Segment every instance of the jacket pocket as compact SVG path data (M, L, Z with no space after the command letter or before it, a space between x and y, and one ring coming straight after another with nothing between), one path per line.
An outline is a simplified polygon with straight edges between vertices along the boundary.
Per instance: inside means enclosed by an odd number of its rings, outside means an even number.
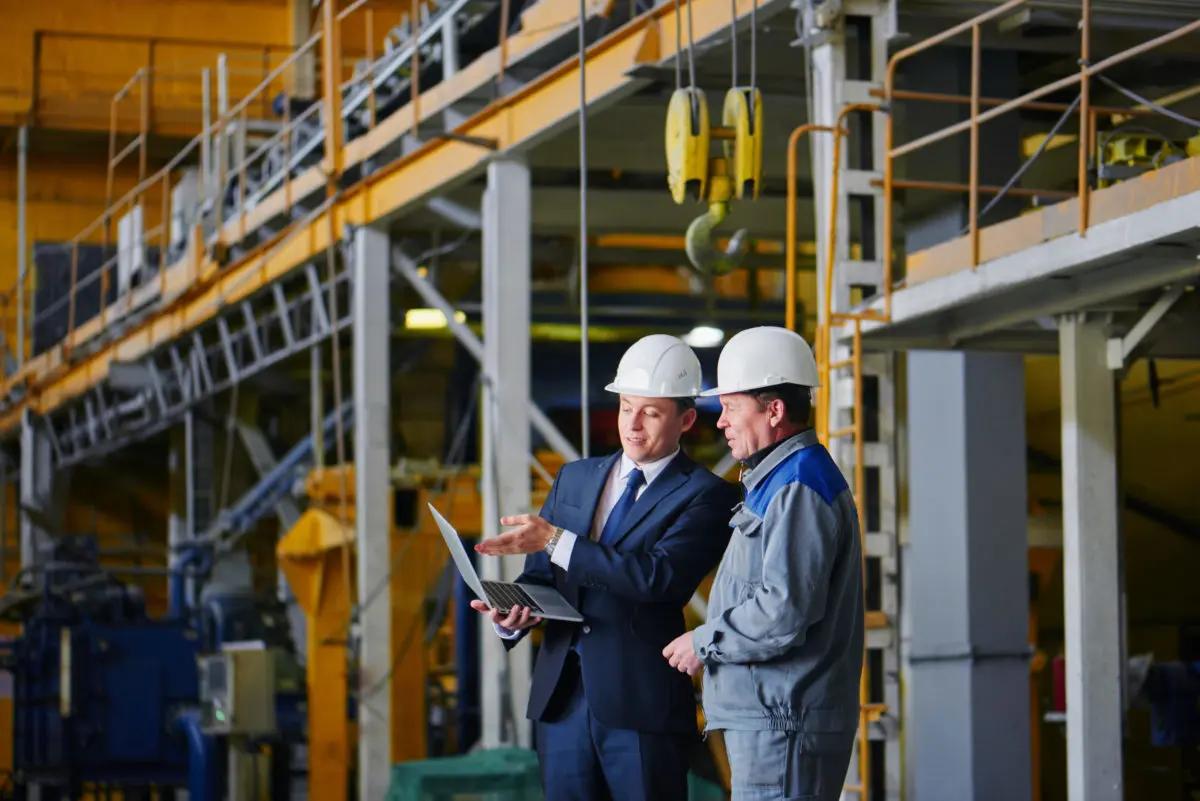
M743 507L734 516L731 520L733 531L723 563L723 568L730 577L742 583L761 583L763 564L763 539L762 534L763 520Z

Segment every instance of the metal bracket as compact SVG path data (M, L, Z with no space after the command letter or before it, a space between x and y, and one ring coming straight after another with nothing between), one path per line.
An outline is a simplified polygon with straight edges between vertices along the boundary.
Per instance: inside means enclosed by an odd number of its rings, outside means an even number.
M1107 343L1107 364L1110 370L1119 370L1124 368L1136 349L1176 302L1181 298L1187 288L1184 284L1166 290L1124 337L1109 339Z

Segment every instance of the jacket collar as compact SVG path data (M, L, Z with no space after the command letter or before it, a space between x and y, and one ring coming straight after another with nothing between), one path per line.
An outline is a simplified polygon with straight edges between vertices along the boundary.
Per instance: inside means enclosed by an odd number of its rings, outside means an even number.
M815 429L809 428L790 437L780 442L761 462L751 469L743 471L741 479L747 490L750 491L767 476L781 463L794 453L817 444L818 440Z

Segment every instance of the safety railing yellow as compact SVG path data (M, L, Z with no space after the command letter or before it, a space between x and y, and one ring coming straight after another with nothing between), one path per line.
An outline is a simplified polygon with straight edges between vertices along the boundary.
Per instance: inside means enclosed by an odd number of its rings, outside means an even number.
M262 46L262 75L236 102L230 103L231 80L224 56L218 60L216 82L209 68L202 71L197 133L164 165L151 173L149 147L154 108L155 53L163 46L201 45L196 41L146 39L131 43L146 48L147 63L113 93L108 105L109 134L104 211L62 246L69 261L69 285L63 296L35 310L31 293L17 293L15 286L3 294L5 339L19 325L24 330L25 353L12 353L19 365L33 354L34 328L66 310L66 334L55 343L40 342L42 347L61 343L64 361L68 361L84 324L103 330L113 316L133 307L135 291L154 293L151 279L113 294L114 274L127 254L118 247L117 222L137 208L146 218L135 243L145 268L156 273L158 296L166 295L168 269L181 254L171 252L172 190L185 170L198 170L204 219L190 221L209 231L220 231L229 220L236 220L238 238L246 236L246 215L252 205L248 176L281 148L285 163L277 178L289 206L293 202L291 156L301 130L324 129L317 145L332 192L340 175L345 145L340 112L341 93L358 80L367 88L370 132L378 122L374 80L377 11L365 0L360 0L325 16L319 30L281 59L273 46ZM321 79L306 108L297 113L285 98L277 120L268 120L276 92L292 97L295 87L317 83L302 72L319 72ZM410 69L414 134L419 124L419 47L413 47ZM368 69L355 75L355 64L347 64L340 31L347 26L354 26L354 58L365 57ZM91 274L80 276L81 249L99 244L102 262ZM415 42L421 34L421 13L428 10L425 0L413 0L409 9L409 34ZM99 297L99 309L86 320L80 319L80 297L85 292ZM117 188L128 177L131 160L136 160L134 185L122 193ZM403 15L388 13L387 22L394 25ZM261 135L252 143L250 130L257 128ZM39 107L37 80L33 108ZM18 294L25 299L16 312ZM131 133L130 116L138 121Z

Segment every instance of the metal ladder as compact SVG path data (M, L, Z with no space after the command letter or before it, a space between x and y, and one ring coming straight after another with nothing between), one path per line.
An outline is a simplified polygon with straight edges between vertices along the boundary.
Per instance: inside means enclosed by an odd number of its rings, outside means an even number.
M902 796L898 536L894 357L889 354L865 354L861 345L862 322L878 316L854 311L863 300L883 292L883 242L885 203L880 187L884 160L884 124L873 91L882 87L887 64L887 38L892 30L891 5L873 0L845 2L843 14L855 17L861 33L860 50L869 51L869 80L848 80L844 16L829 30L829 38L814 54L814 110L814 123L834 129L834 136L814 136L814 189L819 211L818 240L824 255L824 280L819 279L817 290L825 295L816 343L823 384L817 403L817 429L844 473L852 477L863 537L866 607L866 649L860 692L860 723L843 798L896 801ZM860 125L869 120L871 162L851 167L840 159L847 126L852 119ZM862 213L858 249L851 247L850 209Z

